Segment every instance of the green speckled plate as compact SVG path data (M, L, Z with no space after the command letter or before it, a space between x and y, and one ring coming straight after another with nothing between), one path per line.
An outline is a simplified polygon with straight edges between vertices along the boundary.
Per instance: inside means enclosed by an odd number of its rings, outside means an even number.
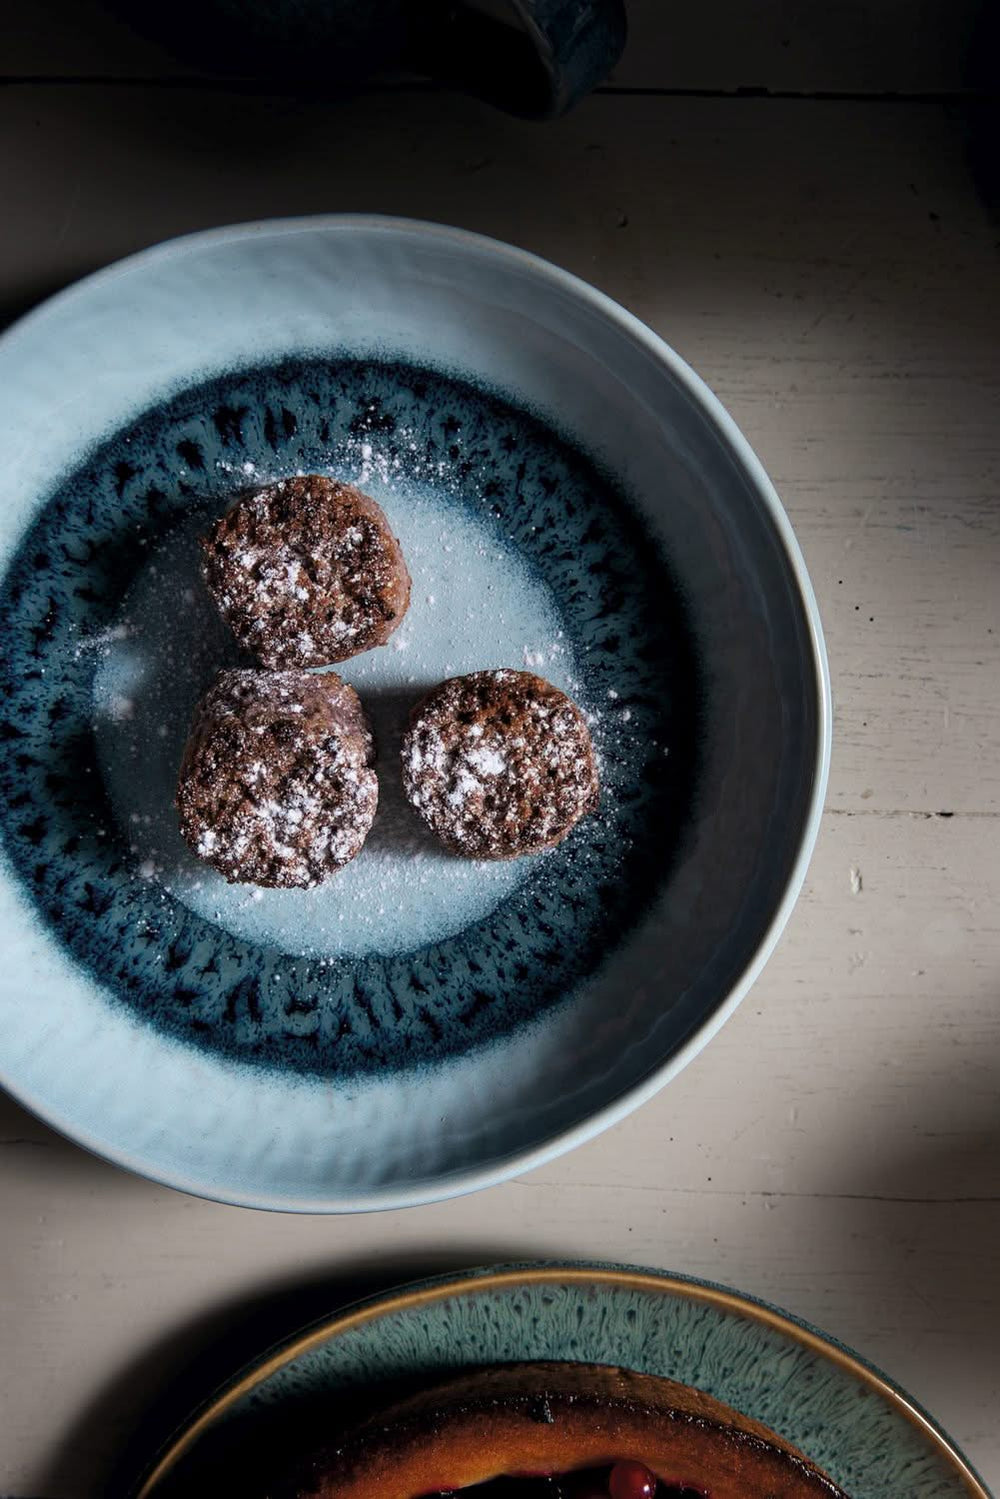
M224 1492L265 1499L283 1470L310 1439L329 1436L381 1393L425 1382L457 1368L494 1362L562 1359L619 1364L696 1385L777 1431L820 1465L855 1499L991 1499L985 1486L938 1425L887 1378L841 1345L778 1310L737 1293L696 1280L631 1268L587 1265L503 1266L409 1286L356 1305L304 1331L241 1373L177 1434L136 1491L136 1499L199 1499Z

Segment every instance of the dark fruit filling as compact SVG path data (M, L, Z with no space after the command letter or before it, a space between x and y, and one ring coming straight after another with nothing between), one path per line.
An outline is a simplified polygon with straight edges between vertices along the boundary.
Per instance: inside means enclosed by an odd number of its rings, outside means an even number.
M610 1467L593 1468L557 1475L516 1477L506 1476L457 1491L440 1491L436 1499L712 1499L707 1491L659 1481L647 1468L635 1461L621 1461Z

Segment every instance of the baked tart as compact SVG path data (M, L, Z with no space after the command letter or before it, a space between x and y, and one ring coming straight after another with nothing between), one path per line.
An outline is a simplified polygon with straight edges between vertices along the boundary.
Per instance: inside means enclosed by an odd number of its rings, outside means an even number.
M333 1450L316 1459L298 1492L298 1499L430 1499L461 1494L463 1499L846 1499L841 1490L805 1456L778 1435L699 1390L662 1378L611 1367L568 1363L528 1363L475 1370L411 1396L369 1418Z

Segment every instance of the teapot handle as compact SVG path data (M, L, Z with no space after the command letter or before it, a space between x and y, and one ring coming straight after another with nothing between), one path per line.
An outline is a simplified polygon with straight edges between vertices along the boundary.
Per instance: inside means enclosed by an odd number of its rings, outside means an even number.
M443 6L437 24L418 28L421 67L442 79L523 118L545 119L559 116L604 80L623 52L627 30L624 0L504 0L460 0Z

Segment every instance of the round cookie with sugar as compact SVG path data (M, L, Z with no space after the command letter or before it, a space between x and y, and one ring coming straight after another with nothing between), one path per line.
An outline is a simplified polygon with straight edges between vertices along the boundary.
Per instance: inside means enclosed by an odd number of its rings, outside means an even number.
M452 852L478 859L510 859L545 850L562 841L582 817L596 808L599 798L598 772L589 730L580 709L559 689L532 673L499 668L450 679L433 689L412 711L402 747L402 776L408 800L434 833Z
M316 667L338 662L386 643L403 618L409 605L410 579L399 543L378 503L357 488L318 474L284 479L240 497L202 539L202 577L240 645L265 667Z
M221 672L196 709L180 770L176 798L182 835L193 851L231 882L278 888L311 888L347 865L359 853L374 819L378 798L373 739L358 694L334 673L268 672L236 669Z

